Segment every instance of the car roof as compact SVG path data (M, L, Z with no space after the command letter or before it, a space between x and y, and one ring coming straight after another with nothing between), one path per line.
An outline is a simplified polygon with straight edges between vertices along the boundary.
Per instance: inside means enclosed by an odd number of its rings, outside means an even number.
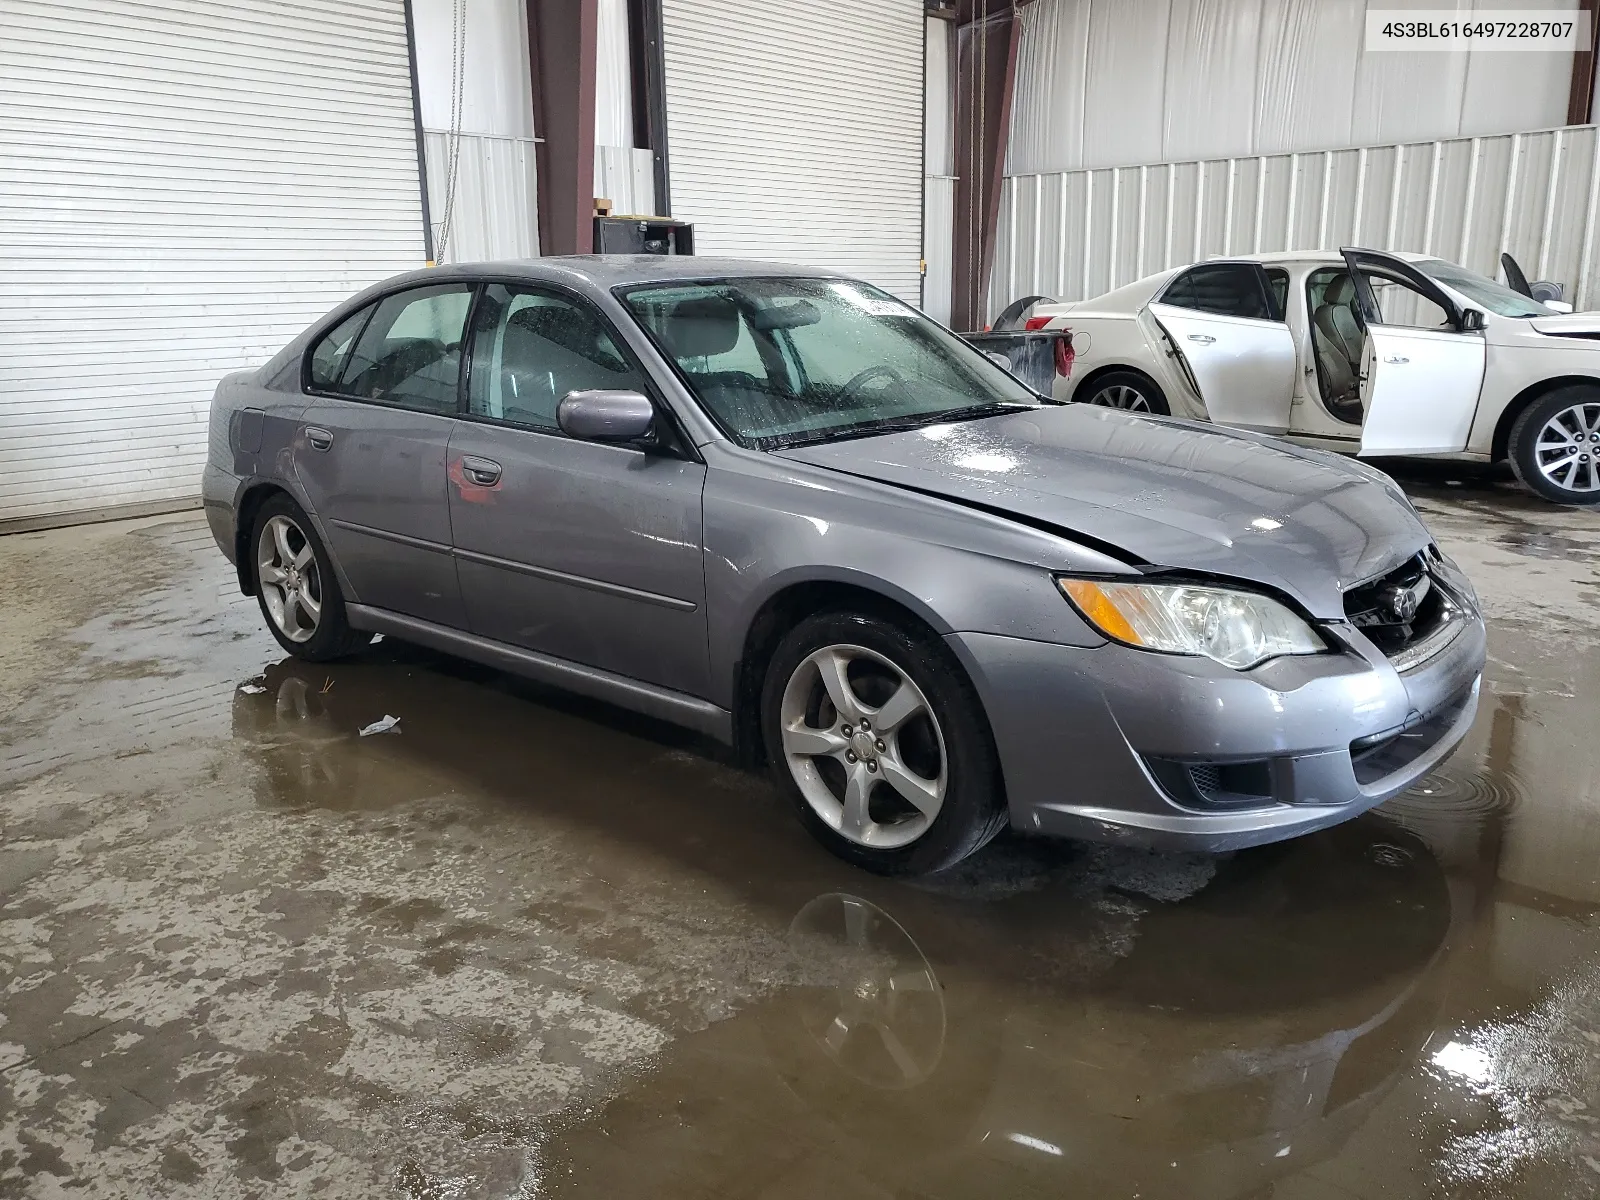
M841 277L841 273L818 268L754 259L642 254L589 254L466 263L418 270L385 282L440 281L486 277L585 284L604 291L617 286L723 279L737 277Z
M1342 262L1342 256L1339 250L1300 250L1217 256L1222 261L1244 261L1274 264L1305 262ZM1411 262L1426 260L1437 256L1408 251L1379 251L1401 260Z

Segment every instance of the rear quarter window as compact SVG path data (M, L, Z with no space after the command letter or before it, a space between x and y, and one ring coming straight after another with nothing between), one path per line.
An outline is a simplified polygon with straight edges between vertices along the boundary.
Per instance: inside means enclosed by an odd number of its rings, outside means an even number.
M373 306L369 305L344 319L314 345L309 356L307 379L313 389L328 391L336 390L340 374L353 344L371 313Z

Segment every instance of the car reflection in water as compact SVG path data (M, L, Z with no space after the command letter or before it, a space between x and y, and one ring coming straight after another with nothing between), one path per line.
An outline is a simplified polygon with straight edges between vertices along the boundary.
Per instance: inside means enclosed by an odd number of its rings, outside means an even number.
M1106 873L1096 850L1036 885L990 888L934 880L915 885L867 878L798 850L791 838L726 832L749 796L737 796L672 852L724 884L737 880L786 933L797 982L669 1045L640 1078L579 1120L553 1119L538 1150L543 1194L684 1196L1249 1197L1335 1153L1400 1078L1418 1064L1441 1012L1439 962L1450 940L1452 896L1443 871L1422 840L1375 814L1306 838L1217 860L1211 881L1176 902L1150 899L1136 870ZM374 807L429 793L449 772L473 773L490 793L549 766L555 750L631 804L652 786L615 728L571 720L460 679L420 652L393 648L400 660L319 668L286 661L235 699L235 731L260 753L265 801ZM629 812L633 822L593 814L621 836L650 837L649 817L681 827L691 799L651 794ZM354 737L387 704L403 718L401 739ZM541 711L556 727L542 746L527 717ZM791 856L753 871L750 855ZM540 807L563 804L552 787Z
M1443 874L1417 838L1374 818L1224 864L1208 886L1187 901L1143 908L1126 952L1082 985L1055 977L1025 943L990 947L986 960L1004 959L1025 977L942 978L909 930L879 904L845 892L820 895L800 909L789 932L800 974L817 978L670 1048L661 1066L590 1121L552 1136L547 1164L556 1195L886 1195L926 1197L1249 1197L1333 1154L1422 1056L1441 1008L1433 966L1446 944L1451 902ZM989 912L980 918L994 936L1031 914ZM1050 907L1052 897L1034 893L1002 908Z

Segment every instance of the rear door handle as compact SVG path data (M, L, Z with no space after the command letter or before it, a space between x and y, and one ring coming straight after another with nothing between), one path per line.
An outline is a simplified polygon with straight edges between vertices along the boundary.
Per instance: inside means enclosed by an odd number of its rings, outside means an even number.
M463 475L474 484L486 487L494 486L501 479L502 469L501 465L491 460L473 456L463 456L461 463Z
M305 436L312 449L325 452L330 449L334 443L334 436L332 432L321 427L307 426L305 430Z
M1186 336L1188 340L1205 345L1212 345L1217 339L1210 335L1202 334L1191 334Z

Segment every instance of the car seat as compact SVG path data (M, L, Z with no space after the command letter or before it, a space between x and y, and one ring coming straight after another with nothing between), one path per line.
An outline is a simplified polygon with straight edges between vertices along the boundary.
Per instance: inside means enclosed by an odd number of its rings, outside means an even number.
M738 429L774 430L789 425L807 415L791 396L782 393L769 378L760 377L747 370L711 370L706 361L732 353L740 342L742 318L737 304L726 296L706 296L679 301L650 321L703 402L728 423Z
M1326 285L1322 301L1313 312L1311 333L1325 405L1336 418L1354 424L1361 423L1360 374L1365 338L1364 328L1356 304L1355 287L1349 274L1341 272Z

